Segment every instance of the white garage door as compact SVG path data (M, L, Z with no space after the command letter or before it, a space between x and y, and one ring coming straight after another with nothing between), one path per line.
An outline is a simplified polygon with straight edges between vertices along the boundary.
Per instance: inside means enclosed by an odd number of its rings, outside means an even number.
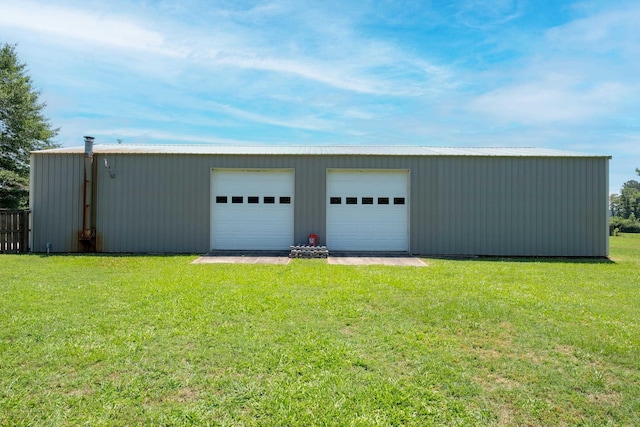
M212 169L212 217L211 240L213 249L224 250L286 250L293 242L294 207L294 174L292 170L234 170Z
M327 170L327 245L329 250L362 251L409 251L408 200L409 171Z

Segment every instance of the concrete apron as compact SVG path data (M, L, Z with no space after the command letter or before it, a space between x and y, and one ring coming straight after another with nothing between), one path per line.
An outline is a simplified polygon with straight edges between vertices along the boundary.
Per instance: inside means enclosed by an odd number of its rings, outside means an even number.
M374 265L397 266L402 266L425 267L428 265L420 259L411 256L399 257L386 257L364 256L328 256L327 263L331 265Z
M278 264L285 265L290 262L290 258L281 256L233 256L211 255L205 255L193 261L192 264Z
M331 265L373 265L396 266L405 266L424 267L428 265L420 259L410 256L332 256L327 257L327 263ZM291 258L284 256L241 255L212 255L208 254L197 259L192 262L194 264L277 264L284 265L289 264Z

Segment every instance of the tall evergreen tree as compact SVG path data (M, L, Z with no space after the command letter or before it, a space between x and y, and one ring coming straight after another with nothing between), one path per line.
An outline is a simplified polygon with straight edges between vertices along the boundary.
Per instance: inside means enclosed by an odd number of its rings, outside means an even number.
M33 88L31 79L27 74L25 64L19 62L14 45L5 43L0 46L0 208L11 208L26 207L28 203L28 190L30 151L58 147L53 138L57 135L58 129L52 129L47 119L42 113L46 104L39 101L40 92Z

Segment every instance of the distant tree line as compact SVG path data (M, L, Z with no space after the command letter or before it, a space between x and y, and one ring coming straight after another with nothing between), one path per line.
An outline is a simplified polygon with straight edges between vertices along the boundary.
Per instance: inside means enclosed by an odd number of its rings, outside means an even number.
M611 235L619 232L640 233L640 182L635 180L631 180L624 183L621 188L620 194L611 194L609 203L611 220L610 225ZM640 169L636 168L636 172L640 177Z

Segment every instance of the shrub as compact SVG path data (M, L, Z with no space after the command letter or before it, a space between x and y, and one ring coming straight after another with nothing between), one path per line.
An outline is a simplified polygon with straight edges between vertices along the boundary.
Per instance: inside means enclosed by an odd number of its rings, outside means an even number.
M619 232L626 233L640 233L640 222L636 221L632 219L626 219L618 217L612 217L610 221L609 227L610 235L616 235L614 232L617 228Z

